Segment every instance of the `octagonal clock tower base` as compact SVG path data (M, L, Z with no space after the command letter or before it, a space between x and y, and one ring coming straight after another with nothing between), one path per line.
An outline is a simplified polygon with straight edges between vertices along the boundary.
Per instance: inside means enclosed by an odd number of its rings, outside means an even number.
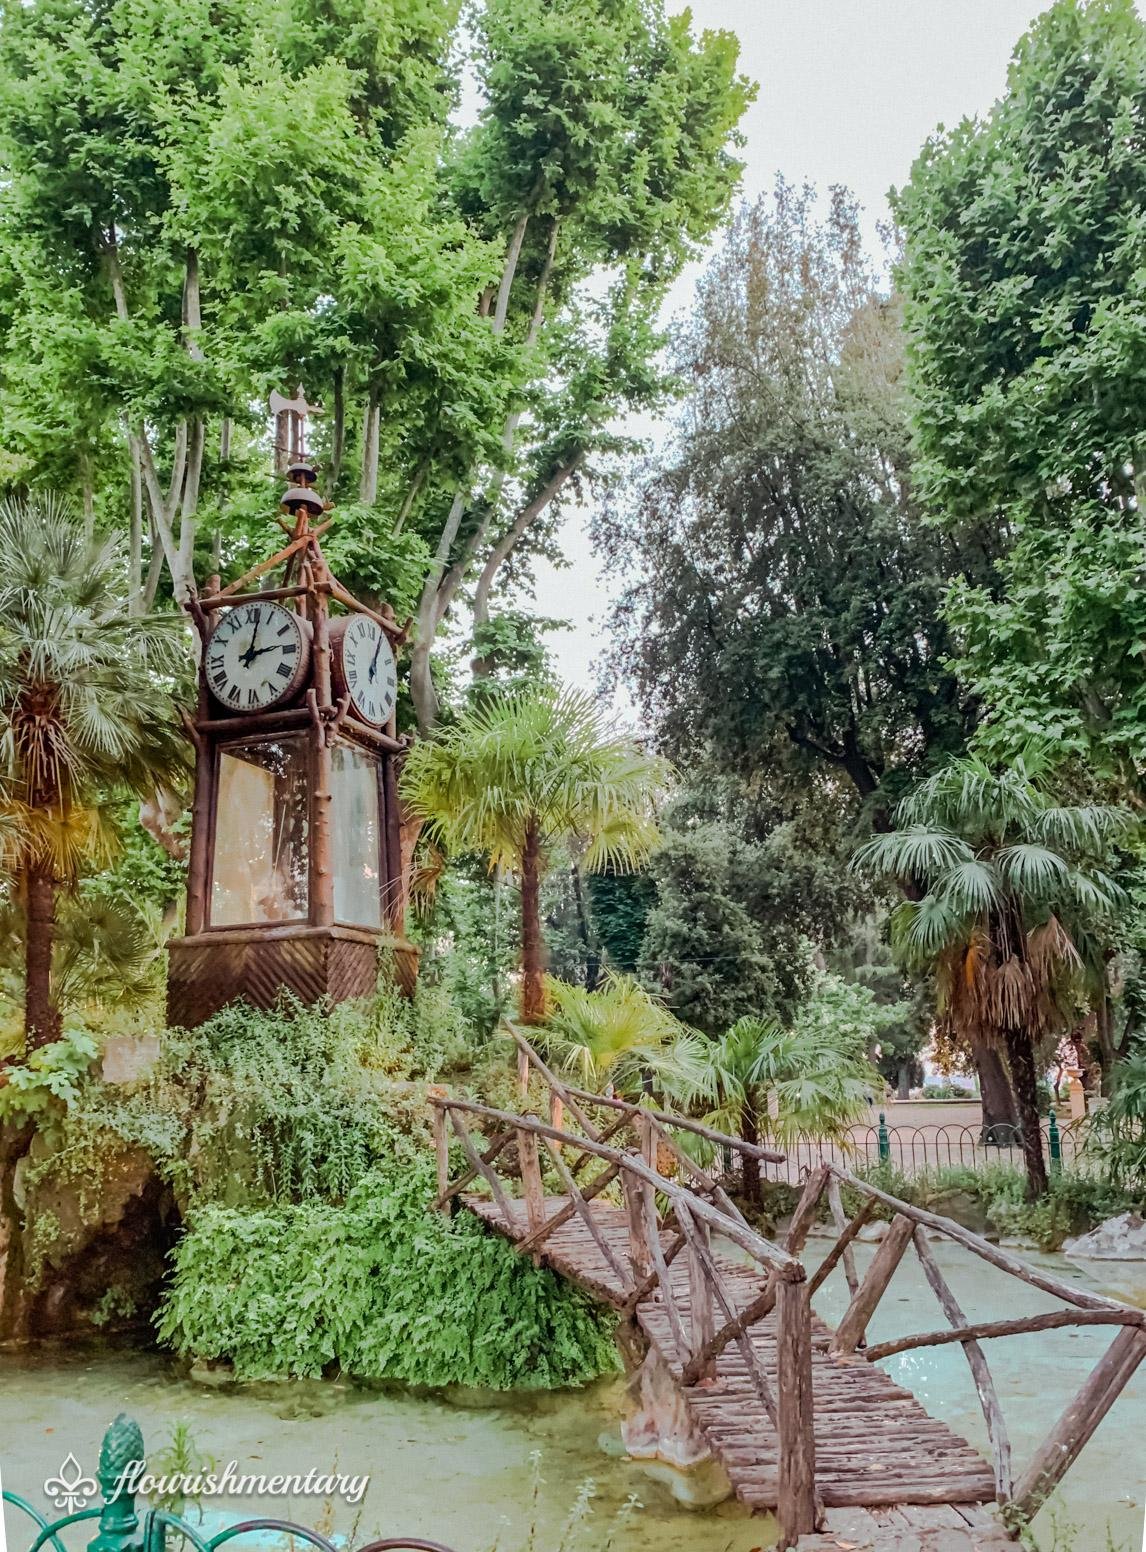
M261 930L256 938L249 930L210 930L169 943L167 1011L168 1026L194 1028L232 1002L243 1000L258 1008L271 1009L285 989L307 1005L326 1000L332 1003L373 994L377 983L380 951L392 955L395 978L402 989L410 994L417 978L418 949L403 937L351 927L312 927L301 924Z

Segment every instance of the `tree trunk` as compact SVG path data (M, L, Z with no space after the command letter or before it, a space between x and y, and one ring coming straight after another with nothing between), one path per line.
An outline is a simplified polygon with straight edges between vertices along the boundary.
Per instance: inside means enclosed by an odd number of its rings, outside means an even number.
M899 1063L898 1070L897 1098L901 1100L906 1101L910 1099L910 1085L911 1069L910 1062L904 1061Z
M541 1023L544 1011L543 958L540 913L540 887L541 855L539 826L534 818L527 823L522 854L521 887L522 934L522 965L521 1018L527 1026Z
M344 368L339 367L334 370L333 381L333 401L334 411L332 435L330 476L327 494L334 499L340 479L345 447L345 379Z
M1047 1194L1048 1182L1041 1140L1041 1119L1038 1102L1037 1077L1033 1044L1025 1031L1009 1029L1004 1033L1021 1124L1023 1153L1027 1172L1027 1199L1036 1200Z
M142 473L138 445L134 438L129 438L131 469L131 504L129 538L129 598L128 611L131 616L137 616L145 612L144 589L142 563L143 529L143 500Z
M375 505L377 496L379 453L380 409L376 390L372 388L368 396L364 417L363 443L359 499L363 505Z
M1104 987L1098 999L1095 1009L1095 1044L1097 1045L1101 1067L1101 1094L1108 1096L1111 1089L1111 1080L1113 1069L1118 1057L1112 1033L1111 1002L1108 990Z
M510 526L495 544L478 578L474 598L473 626L475 634L489 622L490 599L494 583L499 570L530 526L542 515L583 461L585 451L579 450L574 456L555 470L540 490L519 510ZM474 657L471 667L475 678L489 677L490 665L481 655Z
M591 993L597 989L600 976L600 955L590 928L588 913L580 870L578 863L572 863L570 871L578 921L578 930L586 955L585 988Z
M983 1137L987 1138L992 1127L1017 1127L1018 1113L1010 1079L1001 1055L997 1050L972 1037L969 1041L973 1063L979 1078L981 1095Z
M758 1208L762 1201L759 1160L744 1153L742 1157L743 1191L745 1202ZM750 1089L745 1096L741 1116L740 1136L743 1141L755 1147L759 1142L758 1120L755 1094Z
M53 1000L51 982L51 967L55 930L56 885L50 870L38 864L31 864L25 874L26 911L25 944L25 1044L28 1052L56 1041L61 1035L61 1015Z

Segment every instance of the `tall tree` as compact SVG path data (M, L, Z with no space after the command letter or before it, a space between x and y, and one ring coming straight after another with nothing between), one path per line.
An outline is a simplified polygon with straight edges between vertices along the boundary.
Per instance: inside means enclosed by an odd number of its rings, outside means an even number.
M912 488L897 302L883 293L863 249L855 202L835 189L825 221L817 222L814 194L779 183L774 195L741 212L701 285L692 320L677 334L679 368L691 391L669 451L647 469L635 500L616 500L597 531L611 558L633 578L616 611L617 657L666 749L707 756L717 766L795 797L809 792L809 777L829 784L853 806L943 751L959 748L968 723L967 707L945 662L952 643L939 606L948 576L961 566L978 567L982 553L923 530Z
M496 574L608 434L608 418L659 393L651 359L659 342L650 323L665 289L726 210L741 167L731 153L752 88L736 71L738 45L727 32L692 37L689 13L667 18L660 0L488 0L477 13L476 63L485 101L479 122L459 147L453 184L459 207L505 252L500 279L482 300L490 329L516 346L520 366L500 429L502 450L492 469L473 468L453 489L419 607L410 683L420 726L427 731L438 713L429 664L434 639L467 575L479 572L479 626ZM580 312L577 291L590 275L615 275L594 372L573 370L542 411L535 392L560 348L568 307Z
M102 819L102 801L108 790L125 788L145 797L186 774L186 742L174 714L170 682L185 651L177 618L129 618L126 561L119 541L91 538L66 508L44 499L0 508L0 550L6 559L0 581L0 811L6 819L8 861L23 899L25 927L25 1030L28 1049L52 1042L60 1034L60 1012L51 981L57 892L74 888L84 863L105 854L111 841Z
M934 518L949 528L984 521L1006 537L1007 554L988 583L955 588L948 611L964 656L959 670L985 709L977 745L993 759L1007 759L1033 738L1141 797L1141 753L1146 726L1142 655L1146 624L1140 579L1146 488L1146 272L1142 260L1146 213L1146 26L1131 0L1055 0L1017 46L1004 94L987 115L932 137L896 203L906 246L899 279L905 294L918 492Z
M1065 806L1054 801L1039 770L1018 760L1000 771L971 757L950 763L902 800L896 811L897 830L868 842L856 853L856 866L895 880L913 879L921 898L900 904L893 918L893 942L910 966L935 972L940 1017L955 1040L987 1042L1005 1051L1017 1099L1030 1194L1044 1195L1047 1185L1037 1092L1038 1058L1049 1037L1074 1027L1085 979L1100 974L1102 934L1109 931L1123 893L1106 873L1113 844L1132 832L1130 813L1103 805Z
M512 869L520 879L522 976L521 1015L526 1024L539 1023L544 1010L544 954L539 887L555 843L578 841L585 870L623 870L643 863L658 839L652 804L666 773L663 763L642 753L632 740L608 727L593 697L552 687L488 700L466 711L436 739L416 742L404 765L401 791L410 813L423 820L448 851L480 853L492 866Z

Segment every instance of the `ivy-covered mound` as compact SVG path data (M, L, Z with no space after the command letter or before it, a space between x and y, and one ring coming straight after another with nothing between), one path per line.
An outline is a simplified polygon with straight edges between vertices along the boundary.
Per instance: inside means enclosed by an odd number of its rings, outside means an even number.
M434 1191L433 1162L404 1150L363 1178L342 1207L317 1204L249 1211L209 1206L196 1214L175 1253L175 1272L160 1318L160 1335L180 1352L203 1359L228 1359L239 1378L321 1374L334 1364L354 1376L430 1385L542 1388L582 1383L616 1366L611 1322L586 1298L524 1259L466 1215L451 1221L425 1211Z
M95 1043L79 1034L33 1058L0 1092L0 1122L10 1136L32 1136L35 1170L24 1164L27 1239L39 1196L77 1183L79 1216L99 1220L100 1179L115 1179L117 1158L143 1159L183 1221L157 1317L161 1339L187 1358L231 1364L238 1378L313 1376L333 1367L361 1378L505 1388L579 1384L617 1366L609 1318L582 1295L533 1265L465 1216L453 1221L428 1211L435 1187L426 1088L443 1073L460 1083L476 1058L466 1027L441 991L428 988L411 1004L390 993L327 1013L288 1003L272 1014L233 1006L197 1030L164 1032L154 1066L133 1081L110 1083L94 1070ZM46 1243L37 1235L34 1299L50 1305L55 1287L68 1286L84 1234L75 1224L69 1237ZM131 1314L127 1266L140 1248L136 1232L118 1289L114 1255L101 1260L117 1314ZM171 1213L158 1230L171 1239Z

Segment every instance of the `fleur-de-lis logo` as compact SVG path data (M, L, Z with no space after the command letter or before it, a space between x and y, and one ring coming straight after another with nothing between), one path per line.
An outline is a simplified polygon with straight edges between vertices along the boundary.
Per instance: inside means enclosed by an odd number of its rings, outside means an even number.
M61 1509L70 1514L83 1510L98 1491L98 1483L91 1477L86 1475L74 1454L69 1453L59 1469L58 1474L45 1480L44 1492L57 1509Z

